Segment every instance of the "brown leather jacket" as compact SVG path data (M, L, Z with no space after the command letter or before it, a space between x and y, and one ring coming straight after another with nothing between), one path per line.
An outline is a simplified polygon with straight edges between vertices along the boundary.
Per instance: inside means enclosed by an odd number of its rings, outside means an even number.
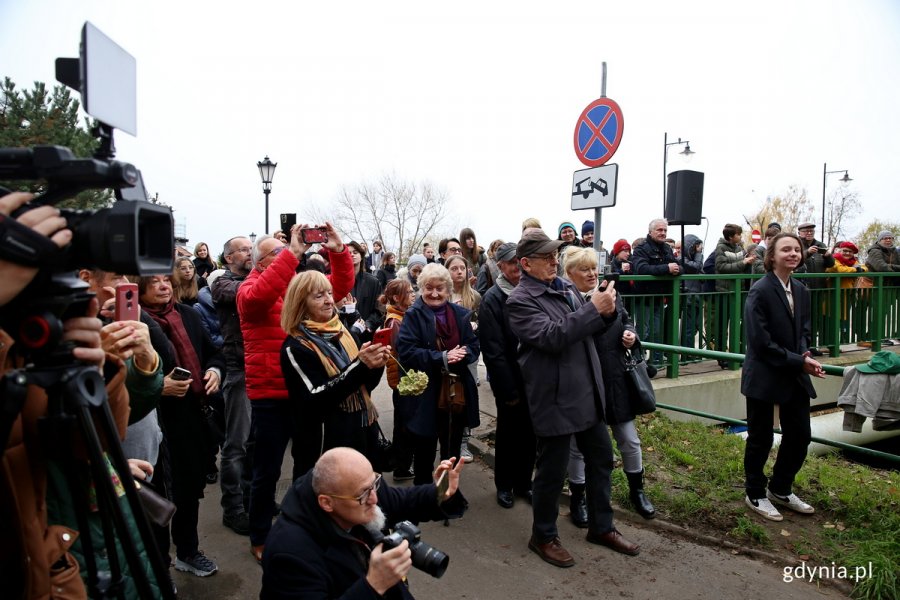
M47 396L41 388L29 385L25 405L12 428L0 466L0 570L4 587L4 597L36 599L65 598L87 598L86 589L80 577L78 564L68 551L78 535L77 531L47 522L46 471L42 459L37 427L38 419L47 411ZM126 367L119 358L106 354L107 371L116 370L115 374L107 383L109 403L120 438L124 438L129 412L128 396L125 387ZM9 358L9 351L14 340L0 328L0 375L14 367ZM65 565L59 569L60 559L66 557Z

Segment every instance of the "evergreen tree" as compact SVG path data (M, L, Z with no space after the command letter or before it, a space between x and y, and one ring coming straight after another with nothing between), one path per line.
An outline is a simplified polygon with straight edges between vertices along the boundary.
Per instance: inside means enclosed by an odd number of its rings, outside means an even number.
M35 82L33 90L18 90L10 78L6 77L0 90L0 148L25 148L37 145L58 145L68 147L76 157L86 158L91 156L99 143L89 132L92 125L86 117L83 124L79 124L79 101L73 98L69 89L61 85L54 86L50 92L43 82ZM108 190L87 190L69 200L59 203L58 207L84 209L94 209L109 206L113 198L112 191ZM46 182L39 180L16 180L12 181L0 181L0 186L13 190L27 191L38 194L46 190Z

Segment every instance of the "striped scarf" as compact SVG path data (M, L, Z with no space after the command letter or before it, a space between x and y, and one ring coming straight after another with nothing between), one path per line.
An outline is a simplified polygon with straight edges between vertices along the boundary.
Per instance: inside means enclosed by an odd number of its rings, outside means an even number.
M335 314L328 322L321 322L306 320L302 321L299 326L300 334L296 338L299 343L316 354L324 367L329 378L336 377L357 358L358 349L352 336L341 323L339 316ZM364 425L371 425L378 417L377 411L365 386L361 387L339 403L340 410L350 413L361 412Z

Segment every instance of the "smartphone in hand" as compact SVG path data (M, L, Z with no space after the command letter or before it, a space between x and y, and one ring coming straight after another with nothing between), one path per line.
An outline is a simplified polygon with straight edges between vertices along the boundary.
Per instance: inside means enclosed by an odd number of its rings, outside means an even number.
M137 321L140 317L140 308L138 300L138 286L134 283L121 283L116 286L116 298L114 316L115 321Z
M189 370L179 367L175 367L171 375L172 379L178 381L185 381L191 379L191 374Z
M301 229L301 238L304 244L325 243L327 242L327 233L325 227L317 227L315 228Z
M374 334L372 341L373 344L390 345L392 340L392 330L389 328L379 328Z

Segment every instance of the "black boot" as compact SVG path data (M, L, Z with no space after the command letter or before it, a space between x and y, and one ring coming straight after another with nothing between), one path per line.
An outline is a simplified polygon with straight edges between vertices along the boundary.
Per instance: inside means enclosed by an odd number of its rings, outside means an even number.
M571 494L570 503L570 518L575 526L581 528L588 528L588 517L585 492L585 483L579 484L570 483L570 490Z
M630 491L630 500L638 514L647 519L653 519L656 515L655 508L644 493L643 484L643 476L644 472L642 468L642 472L632 473L625 473L628 480Z

